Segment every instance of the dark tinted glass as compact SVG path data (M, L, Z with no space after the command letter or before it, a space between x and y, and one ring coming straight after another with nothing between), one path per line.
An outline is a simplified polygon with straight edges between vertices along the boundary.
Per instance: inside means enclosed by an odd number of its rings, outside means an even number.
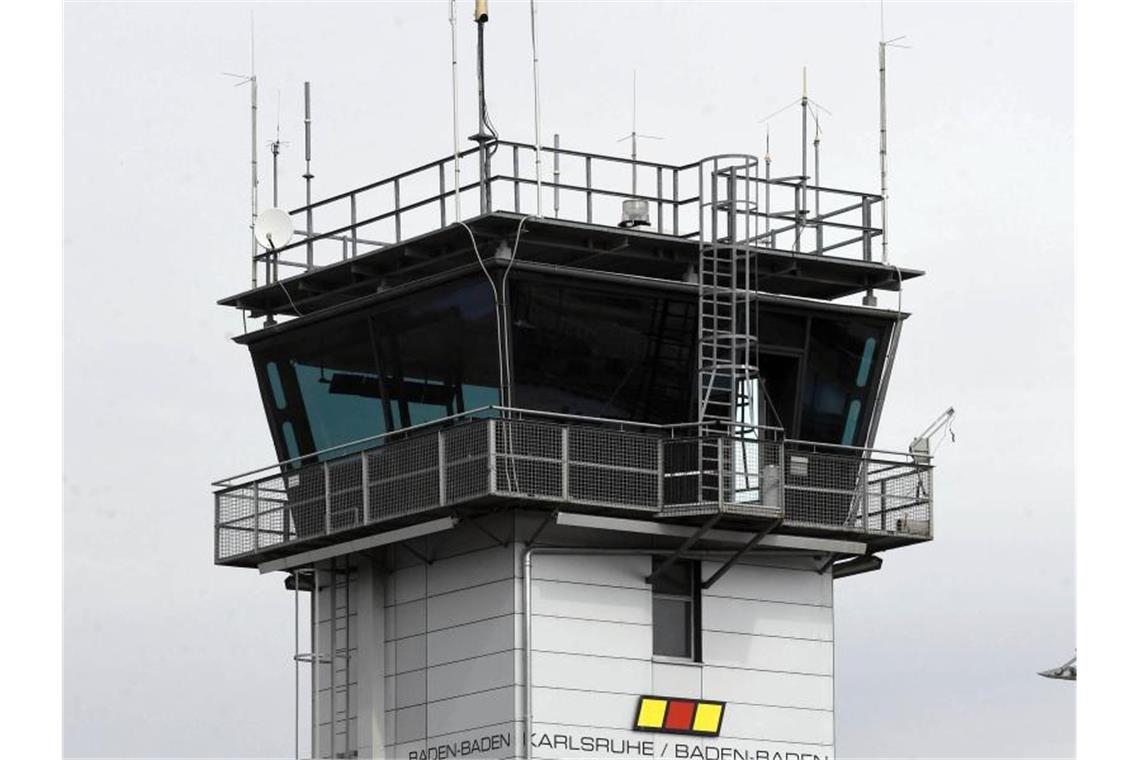
M866 436L868 417L880 372L883 351L888 333L887 326L853 318L836 319L816 317L812 319L805 381L802 395L799 437L806 440L853 445L864 445Z
M696 298L664 295L641 288L624 292L583 284L517 280L512 286L512 355L514 363L514 405L551 411L661 423L688 421L692 415L691 397L694 380L692 348L696 338Z
M310 325L250 347L261 381L279 455L283 460L499 402L498 356L492 296L487 282L468 279L409 294L351 315ZM333 457L349 453L354 447L342 447L326 456Z
M657 655L686 658L692 656L691 602L680 599L655 597L653 601L653 654Z
M659 573L664 564L662 559L654 558L652 566L655 576L652 586L653 598L653 653L657 655L688 658L694 656L693 637L695 626L694 565L691 561L677 561Z

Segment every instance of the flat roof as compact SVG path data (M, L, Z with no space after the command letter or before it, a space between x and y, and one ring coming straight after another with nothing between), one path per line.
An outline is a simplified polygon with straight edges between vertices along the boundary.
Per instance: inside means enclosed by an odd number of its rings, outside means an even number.
M473 266L472 235L485 262L490 264L503 241L512 247L517 236L516 266L529 263L629 277L630 284L650 280L686 284L699 260L701 244L695 239L632 228L624 228L506 212L493 212L315 269L218 300L218 304L248 311L253 318L269 315L305 316L348 304L389 289ZM898 291L901 282L923 275L922 271L848 258L754 247L756 275L752 287L765 293L829 301L863 292L867 289Z

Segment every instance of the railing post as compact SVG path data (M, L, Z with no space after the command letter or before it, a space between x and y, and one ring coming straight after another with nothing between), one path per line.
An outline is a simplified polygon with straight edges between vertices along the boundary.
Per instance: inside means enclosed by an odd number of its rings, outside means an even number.
M439 506L444 506L447 501L447 496L446 461L444 431L440 429L437 433L437 454L439 501Z
M664 195L663 184L663 169L659 165L656 170L657 188L657 211L658 221L657 225L659 233L664 233L663 193Z
M717 442L717 465L716 482L718 511L723 512L724 500L724 483L723 474L724 470L723 437L718 436L716 440Z
M368 460L368 456L367 452L361 452L362 491L362 516L363 524L370 524L370 505Z
M401 236L400 199L399 179L398 178L393 181L394 195L394 209L395 239L396 243L401 242Z
M356 193L350 195L351 234L351 255L354 259L358 254L357 230L357 210Z
M215 560L220 560L220 539L221 521L220 517L221 513L221 497L219 493L215 493L215 517L214 540L214 552Z
M489 476L488 485L489 493L494 495L497 491L497 473L496 450L496 419L492 418L487 421L488 433L487 439Z
M657 505L659 511L663 509L664 505L664 450L665 440L662 436L657 439L657 469L658 491Z
M440 222L441 228L447 226L446 217L446 205L445 198L446 194L445 177L445 172L444 163L439 163L439 190Z
M331 520L331 493L328 462L322 464L325 510L325 534L328 535L332 533Z
M673 226L672 235L679 235L679 206L678 202L679 190L679 178L677 169L673 169L672 173L673 175Z
M885 478L880 481L880 530L886 530L886 489L887 481Z
M868 532L869 526L869 463L865 457L861 470L861 476L863 496L863 526L864 532Z
M253 484L254 524L254 551L260 551L260 502L259 483L255 480Z
M871 204L870 199L866 196L862 196L862 209L861 207L863 233L862 238L863 256L863 260L869 262L872 260L872 242L870 230L871 224Z
M563 500L568 502L570 497L570 466L569 429L569 425L563 425L561 431L561 448L562 452L561 473L561 491Z
M512 148L513 174L514 180L513 184L514 188L514 209L515 213L519 213L520 209L520 194L519 171L519 148L515 144Z
M592 223L592 162L590 156L585 156L586 200L586 223Z

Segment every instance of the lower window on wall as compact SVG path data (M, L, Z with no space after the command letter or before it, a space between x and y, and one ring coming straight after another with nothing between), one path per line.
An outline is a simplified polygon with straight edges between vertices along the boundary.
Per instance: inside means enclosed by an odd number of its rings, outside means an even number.
M652 584L653 604L653 655L695 660L700 661L700 634L699 563L681 560L673 563L660 572L665 563L664 559L654 558L653 563L654 580Z

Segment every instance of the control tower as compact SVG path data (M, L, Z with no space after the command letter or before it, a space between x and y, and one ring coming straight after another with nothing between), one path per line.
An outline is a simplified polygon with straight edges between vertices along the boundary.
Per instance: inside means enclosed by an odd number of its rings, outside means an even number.
M773 179L767 156L721 155L668 164L504 139L483 131L473 147L288 211L294 238L257 253L254 287L219 301L266 325L235 339L248 349L278 462L215 484L215 563L281 575L308 613L294 662L312 688L299 695L299 757L443 758L834 758L833 585L844 576L880 569L883 552L932 539L933 467L924 446L897 452L874 447L905 312L875 307L874 290L892 291L922 273L879 260L882 197L876 193L819 186L807 173Z

